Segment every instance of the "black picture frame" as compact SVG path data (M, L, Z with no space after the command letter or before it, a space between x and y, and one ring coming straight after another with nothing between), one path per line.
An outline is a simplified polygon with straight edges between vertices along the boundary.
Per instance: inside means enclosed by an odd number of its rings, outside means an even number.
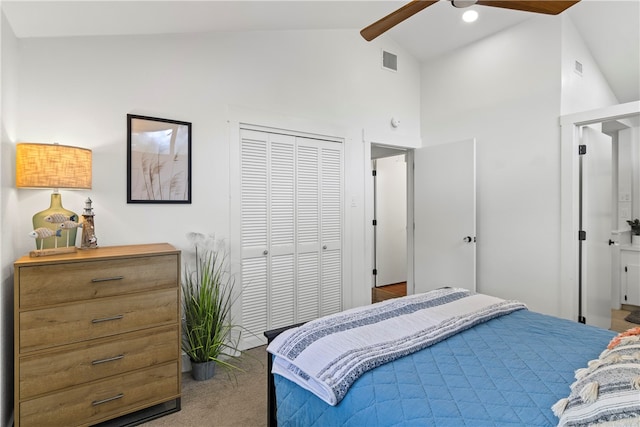
M127 203L156 203L191 204L191 150L192 124L188 122L139 115L127 114Z

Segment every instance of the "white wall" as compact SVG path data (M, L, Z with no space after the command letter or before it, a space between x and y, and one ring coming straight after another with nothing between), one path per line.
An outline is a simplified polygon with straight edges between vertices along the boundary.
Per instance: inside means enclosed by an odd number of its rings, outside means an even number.
M65 207L79 210L88 194L94 201L97 238L100 246L166 240L182 249L187 243L184 236L187 231L215 232L222 238L229 236L229 164L227 107L237 105L336 125L351 130L386 128L392 111L399 111L404 118L403 131L409 135L419 135L419 69L417 63L405 60L402 73L390 73L381 69L378 62L380 45L363 42L356 31L316 31L312 32L269 32L149 37L105 37L20 40L20 84L17 135L18 141L56 142L92 148L94 153L93 187L92 191L62 192ZM126 205L126 116L133 113L193 122L193 205ZM19 190L19 210L35 213L48 203L48 191ZM356 200L356 209L363 208L357 184L363 177L348 175L347 180ZM360 166L360 141L355 140L356 147L347 151L347 161ZM25 215L17 226L24 234L30 230L29 216ZM34 242L26 238L18 243L18 253L26 252Z
M562 81L561 104L561 115L569 114L603 107L618 104L618 101L613 93L586 45L569 16L563 13L562 17ZM576 72L576 60L582 65L582 73Z
M477 141L477 247L478 291L506 298L514 298L526 302L532 310L561 316L560 285L560 141L559 118L563 111L582 110L613 104L615 100L604 99L610 91L603 79L593 78L567 84L565 65L569 58L581 58L591 71L592 63L579 36L569 27L569 36L565 36L562 16L535 16L521 24L423 65L422 70L422 134L425 145L476 137ZM588 91L580 96L571 91Z
M477 141L477 253L478 291L506 298L515 298L528 303L531 309L549 313L557 313L558 259L559 163L557 126L560 109L560 21L551 17L535 18L422 66L422 116L423 140L427 145L476 137Z
M13 209L16 201L16 191L14 187L15 155L14 141L15 133L15 122L17 95L17 41L3 13L0 22L1 39L0 80L1 84L0 93L2 94L0 111L1 127L0 154L0 258L1 262L0 267L0 331L2 338L0 350L0 394L2 398L0 405L0 425L5 426L9 425L13 403L13 290L12 261L16 256L14 244L15 233L13 225L18 221L19 215L17 210Z
M640 218L640 128L636 127L632 127L618 131L618 171L619 175L618 188L618 228L621 230L626 230L630 228L625 221Z
M348 138L345 149L346 190L345 255L351 274L346 283L351 288L350 305L370 303L369 273L365 275L364 166L368 153L361 138L362 133L392 135L385 142L394 145L394 138L419 140L420 116L420 65L385 36L367 44L356 31L261 32L184 35L18 39L12 51L2 49L2 55L18 72L9 92L17 90L10 135L3 142L2 201L4 227L13 231L2 237L3 306L10 306L12 262L34 246L28 235L32 214L48 206L50 191L13 189L14 143L24 141L75 145L93 149L93 189L89 191L62 191L64 207L80 212L88 195L93 199L98 243L102 246L165 241L183 250L189 249L186 232L216 233L221 239L230 237L229 198L230 177L229 156L229 111L235 106L303 120L299 123L327 123L344 130ZM193 122L192 205L126 204L126 117L127 112ZM379 64L381 47L399 54L399 72L384 71ZM402 128L392 133L388 122L393 115L402 117ZM10 372L2 372L3 392L11 389ZM2 355L10 359L12 344L3 340ZM2 104L9 100L3 80ZM3 408L10 407L3 396Z

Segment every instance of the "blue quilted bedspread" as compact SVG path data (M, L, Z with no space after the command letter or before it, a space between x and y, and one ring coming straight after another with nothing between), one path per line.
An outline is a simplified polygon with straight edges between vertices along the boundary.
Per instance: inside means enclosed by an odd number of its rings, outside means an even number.
M311 393L276 374L277 414L278 426L411 426L501 426L556 426L558 421L550 407L561 398L568 396L575 370L586 366L587 362L598 357L615 333L526 310L521 310L476 326L421 351L384 365L366 373L354 383L344 399L336 406L330 406Z

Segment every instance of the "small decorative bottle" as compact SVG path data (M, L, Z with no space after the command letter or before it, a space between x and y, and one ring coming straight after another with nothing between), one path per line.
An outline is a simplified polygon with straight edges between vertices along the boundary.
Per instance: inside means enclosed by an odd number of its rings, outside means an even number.
M85 202L85 206L83 214L82 234L81 249L89 249L98 247L97 243L97 239L95 235L94 219L94 215L92 207L92 200L88 197Z

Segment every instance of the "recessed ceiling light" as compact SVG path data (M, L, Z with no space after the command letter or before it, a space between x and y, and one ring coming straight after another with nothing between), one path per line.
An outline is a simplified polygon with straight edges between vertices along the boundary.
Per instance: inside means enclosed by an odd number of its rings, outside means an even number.
M478 18L478 12L474 10L468 10L463 13L462 18L464 21L470 23L476 21Z

